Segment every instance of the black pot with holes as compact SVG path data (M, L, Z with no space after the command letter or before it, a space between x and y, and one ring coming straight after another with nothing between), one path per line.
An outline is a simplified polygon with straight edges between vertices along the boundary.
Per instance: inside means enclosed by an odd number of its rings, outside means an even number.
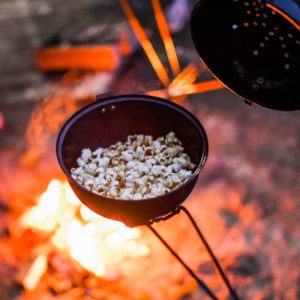
M272 1L260 0L200 0L194 7L191 18L191 33L196 48L201 58L215 77L232 91L240 96L248 102L258 104L275 110L300 110L300 4L300 0L276 0Z

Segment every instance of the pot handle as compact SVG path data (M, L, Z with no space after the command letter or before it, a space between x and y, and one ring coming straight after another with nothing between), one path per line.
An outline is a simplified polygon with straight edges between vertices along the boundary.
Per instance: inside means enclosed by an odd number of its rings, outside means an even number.
M102 101L113 96L113 93L111 92L106 92L108 93L104 93L97 95L96 96L96 101L99 102L97 101Z
M178 206L176 210L173 215L180 212L182 210L186 214L193 226L211 258L222 279L226 286L233 300L239 300L239 297L231 285L221 266L209 245L200 229L196 223L194 219L187 209L183 206ZM169 245L156 230L152 227L150 222L148 227L152 232L164 245L171 253L182 265L204 290L209 297L214 300L219 300L206 284L205 282L198 277L195 273L179 256Z

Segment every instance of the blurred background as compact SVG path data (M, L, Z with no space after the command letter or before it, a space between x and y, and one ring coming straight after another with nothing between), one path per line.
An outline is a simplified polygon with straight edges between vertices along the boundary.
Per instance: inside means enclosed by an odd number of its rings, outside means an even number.
M83 106L94 101L96 95L109 92L116 94L143 93L167 98L184 106L198 118L207 132L210 148L208 160L192 195L185 203L199 224L238 293L242 299L300 299L300 201L299 197L300 177L300 113L275 111L254 105L245 104L241 99L218 83L202 63L195 49L190 35L189 20L191 11L196 2L192 0L164 0L160 1L176 50L179 62L179 71L175 75L167 57L154 14L160 12L159 7L153 10L152 1L56 0L0 0L0 7L0 214L0 299L206 299L204 293L187 273L145 228L131 229L107 222L82 208L66 185L55 158L55 141L60 128L68 117ZM186 218L180 214L165 222L155 225L200 276L214 289L221 299L229 299L228 294L203 247L197 240ZM156 51L172 82L171 89L167 91L162 82L161 73L153 68L128 20L128 7L123 4L128 2ZM117 236L115 244L107 244L105 238L113 233ZM99 255L90 254L90 248L82 245L91 245ZM96 256L92 263L85 258ZM79 242L71 239L74 235L80 238ZM110 228L104 234L103 228Z

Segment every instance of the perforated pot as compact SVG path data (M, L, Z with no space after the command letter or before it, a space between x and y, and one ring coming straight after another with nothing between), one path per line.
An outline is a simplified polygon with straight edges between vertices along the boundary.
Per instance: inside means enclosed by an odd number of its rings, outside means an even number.
M231 90L246 100L270 108L280 110L295 110L300 109L300 34L299 30L300 10L299 0L277 0L273 1L257 0L201 0L195 5L191 18L191 29L193 41L200 56L213 74Z

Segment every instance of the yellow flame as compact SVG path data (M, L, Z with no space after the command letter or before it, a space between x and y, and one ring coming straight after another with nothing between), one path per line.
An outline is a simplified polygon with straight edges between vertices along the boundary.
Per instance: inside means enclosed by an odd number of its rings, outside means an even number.
M49 184L45 192L39 197L35 206L30 209L22 216L20 220L22 227L27 227L49 233L51 233L51 241L54 247L61 251L68 254L84 268L98 276L106 276L109 272L110 267L113 269L125 259L143 257L150 255L150 250L148 246L140 241L142 234L139 228L129 228L120 222L109 220L98 215L82 204L78 199L67 183L54 179Z
M23 284L26 289L31 291L35 289L37 286L41 278L44 274L46 272L47 266L47 256L44 254L40 254L35 260L33 264L32 264L23 281Z

